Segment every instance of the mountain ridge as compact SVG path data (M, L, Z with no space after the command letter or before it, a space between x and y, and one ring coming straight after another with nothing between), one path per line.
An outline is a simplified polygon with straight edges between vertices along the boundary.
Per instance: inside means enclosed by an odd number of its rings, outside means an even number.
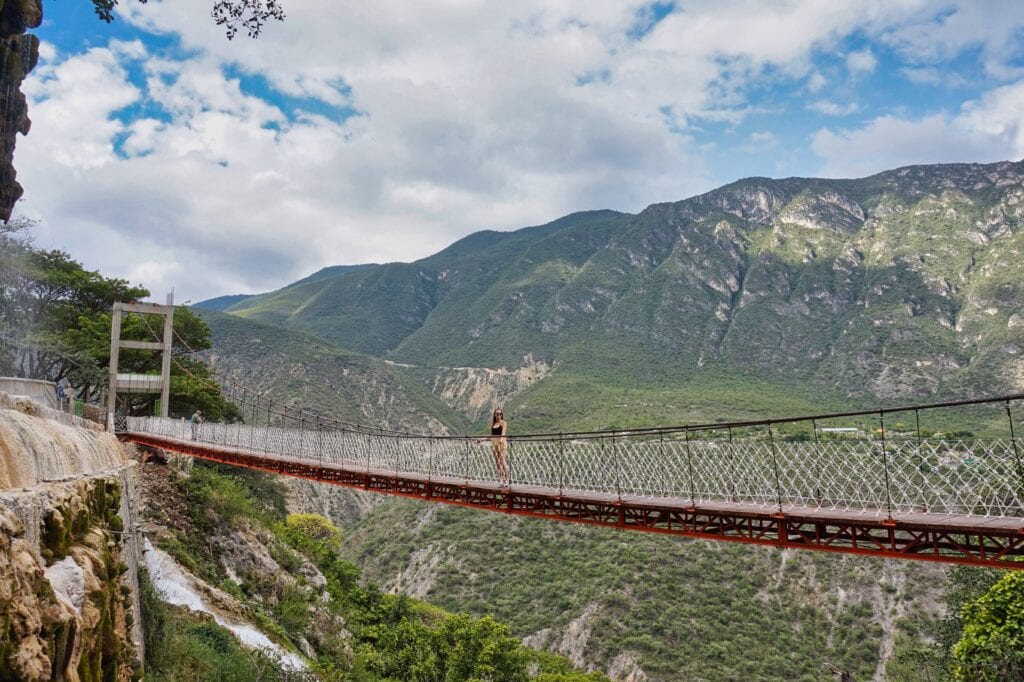
M772 392L843 407L853 400L905 401L1024 387L1024 259L1022 162L905 166L861 179L747 178L681 201L653 204L636 214L602 211L578 212L543 225L507 232L479 231L426 258L297 282L258 302L243 301L228 308L228 313L300 330L363 353L422 368L470 367L514 371L532 362L555 368L511 398L533 426L555 426L540 403L569 391L616 400L636 385L680 395L680 387L707 384L724 394L727 383L769 386L755 410L773 405ZM432 387L445 385L444 377L420 370L415 374ZM586 418L583 407L559 416Z

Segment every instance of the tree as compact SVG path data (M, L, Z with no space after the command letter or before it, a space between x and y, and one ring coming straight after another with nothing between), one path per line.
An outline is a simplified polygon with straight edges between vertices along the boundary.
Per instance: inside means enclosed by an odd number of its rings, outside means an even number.
M1000 682L1024 679L1024 572L1012 571L1000 578L985 594L965 604L963 611L963 631L960 639L953 648L953 675L955 680L994 682Z
M15 369L19 359L18 353L24 329L19 326L23 318L22 311L29 305L26 267L31 245L31 239L27 232L32 223L23 219L17 219L8 223L0 224L0 374L10 375L18 373Z
M249 37L254 38L258 37L267 21L272 20L283 21L285 17L282 5L278 0L215 0L211 14L217 25L225 27L226 35L229 40L235 36L240 28L244 28ZM114 9L118 4L118 0L91 0L97 15L103 21L109 23L114 19ZM149 0L137 0L142 4L146 4Z
M388 679L404 679L422 682L446 682L450 680L484 680L518 682L527 680L526 655L518 641L509 636L509 629L488 617L475 619L465 614L449 614L433 627L413 618L403 618L397 625L384 628L377 643L377 652L371 664L377 673Z
M0 374L54 381L67 380L85 400L96 400L106 392L109 378L111 311L114 301L133 301L150 295L146 288L131 286L125 279L106 278L97 271L89 271L63 251L35 249L27 232L30 222L16 221L0 227ZM180 307L175 311L171 395L172 412L178 417L200 409L212 420L237 420L242 416L237 408L226 400L208 368L192 354L212 347L209 327L188 308ZM123 349L118 360L121 371L144 374L160 372L160 356L150 351ZM162 341L162 327L156 330L145 316L133 314L123 317L122 338L143 341ZM151 414L156 396L149 394L124 395L124 406L130 414Z
M130 286L126 280L105 278L97 272L86 270L65 252L35 249L27 232L32 222L18 219L0 228L0 300L0 335L6 351L0 355L0 371L7 374L55 381L68 378L76 371L88 373L94 363L75 346L66 344L64 334L75 327L82 316L90 317L109 310L114 300L132 300L149 294L144 288Z

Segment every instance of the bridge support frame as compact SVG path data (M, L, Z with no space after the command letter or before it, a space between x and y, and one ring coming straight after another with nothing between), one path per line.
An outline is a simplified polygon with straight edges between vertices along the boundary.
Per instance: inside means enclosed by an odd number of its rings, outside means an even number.
M108 430L115 430L114 418L117 407L117 393L160 393L160 417L168 417L169 411L170 376L173 341L173 293L168 293L165 305L142 303L132 303L114 302L112 310L111 340L107 405L108 410L107 426ZM163 316L163 339L158 342L124 340L121 338L122 318L125 313L132 313ZM162 353L161 373L158 381L145 375L119 374L120 352L122 348L153 351Z

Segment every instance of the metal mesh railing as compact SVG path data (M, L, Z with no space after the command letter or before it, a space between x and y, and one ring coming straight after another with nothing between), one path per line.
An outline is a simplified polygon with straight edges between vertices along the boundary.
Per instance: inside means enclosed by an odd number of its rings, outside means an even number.
M728 441L676 430L659 433L648 432L571 437L555 436L508 438L507 458L511 486L533 486L555 490L710 503L741 503L883 514L911 512L1024 518L1024 481L1016 439L902 440L838 440L783 442L762 434ZM321 465L470 482L501 484L490 438L407 436L365 431L210 423L192 424L184 420L131 417L126 427L129 432L201 443L276 457L287 457Z

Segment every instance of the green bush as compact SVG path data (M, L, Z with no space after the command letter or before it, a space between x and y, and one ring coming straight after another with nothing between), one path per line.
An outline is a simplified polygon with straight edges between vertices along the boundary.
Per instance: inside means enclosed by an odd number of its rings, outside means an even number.
M1024 573L1010 572L1005 575L983 595L965 604L963 610L963 634L953 649L953 675L955 680L987 682L1007 682L1024 679Z

